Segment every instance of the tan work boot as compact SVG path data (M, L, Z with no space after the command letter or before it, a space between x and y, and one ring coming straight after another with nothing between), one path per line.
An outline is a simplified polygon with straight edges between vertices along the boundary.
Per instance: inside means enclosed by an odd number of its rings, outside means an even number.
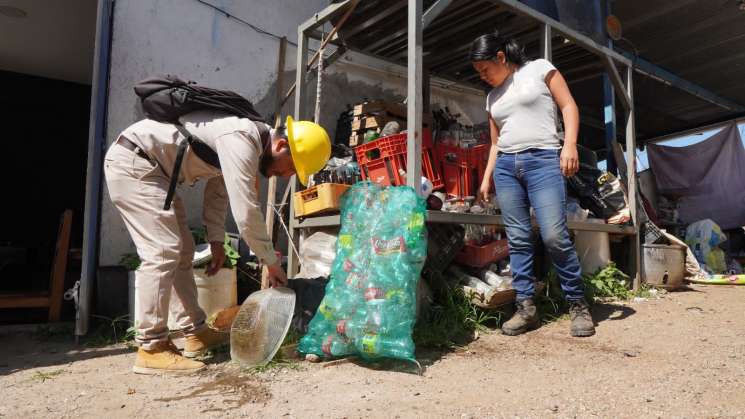
M151 375L158 374L187 374L197 372L205 368L205 365L201 362L187 359L180 355L175 347L170 342L164 342L152 349L139 348L133 370L136 374L147 374Z
M194 335L186 335L183 353L184 357L193 358L203 355L206 351L226 344L229 342L229 333L218 332L208 327L206 327Z

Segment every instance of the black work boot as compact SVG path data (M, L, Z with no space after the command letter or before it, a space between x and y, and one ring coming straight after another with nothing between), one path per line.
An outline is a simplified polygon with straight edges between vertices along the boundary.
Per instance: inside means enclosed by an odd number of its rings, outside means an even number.
M507 335L514 336L536 328L540 325L540 320L537 312L537 308L532 299L527 299L516 303L517 310L510 320L506 322L502 325L502 332Z
M582 300L572 301L569 302L570 305L569 312L571 320L571 335L575 337L587 337L595 334L595 328L588 303L583 298Z

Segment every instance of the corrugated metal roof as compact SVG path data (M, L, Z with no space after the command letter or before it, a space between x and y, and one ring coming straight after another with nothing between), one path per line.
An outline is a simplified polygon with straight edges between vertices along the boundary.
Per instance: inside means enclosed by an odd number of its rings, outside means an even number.
M674 73L737 103L745 104L745 12L738 8L738 0L626 0L614 2L614 12L623 24L625 40L618 41L616 47L633 53ZM432 74L486 89L468 60L468 51L473 38L498 28L501 33L517 38L524 46L529 57L537 57L539 49L539 23L533 20L513 13L486 0L454 0L450 6L424 30L424 63ZM734 116L732 112L669 85L636 73L635 78L635 103L637 107L637 137L641 140ZM402 0L367 0L360 3L340 34L350 48L391 61L406 65L407 33L407 2ZM604 70L599 57L555 35L553 42L553 62L568 81L581 110L583 125L581 141L593 149L603 148L602 113L602 85L600 76ZM435 1L425 0L425 10ZM623 126L618 125L619 136L623 131Z

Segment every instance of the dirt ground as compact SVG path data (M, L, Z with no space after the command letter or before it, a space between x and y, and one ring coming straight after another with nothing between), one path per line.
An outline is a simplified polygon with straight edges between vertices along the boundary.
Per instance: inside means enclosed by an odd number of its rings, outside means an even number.
M597 335L588 339L569 338L567 319L555 322L520 337L507 337L496 332L483 334L467 347L451 352L418 354L425 371L422 375L402 364L366 366L353 363L313 364L304 362L259 372L244 372L228 361L213 362L205 373L189 377L141 376L130 372L135 354L123 344L88 350L73 343L69 337L42 336L6 328L0 332L0 386L3 390L0 418L73 418L266 417L389 417L474 417L576 417L633 418L645 417L745 418L745 287L695 286L686 291L667 294L660 299L596 306Z

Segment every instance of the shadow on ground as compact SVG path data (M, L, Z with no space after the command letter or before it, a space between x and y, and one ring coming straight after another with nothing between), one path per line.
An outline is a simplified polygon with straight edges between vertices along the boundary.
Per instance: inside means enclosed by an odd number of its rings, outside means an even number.
M592 308L593 319L597 323L605 321L623 320L631 316L636 313L636 310L626 305L614 303L595 303Z

